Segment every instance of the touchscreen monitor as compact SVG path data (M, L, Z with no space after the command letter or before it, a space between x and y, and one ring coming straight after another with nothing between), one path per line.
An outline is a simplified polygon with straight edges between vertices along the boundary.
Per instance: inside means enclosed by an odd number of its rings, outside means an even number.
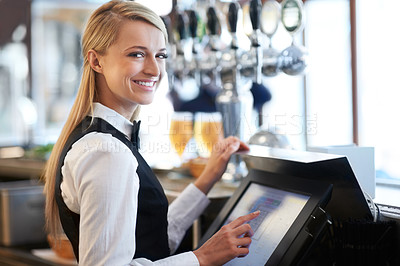
M305 250L315 236L313 230L309 225L310 219L319 207L325 206L329 199L332 188L331 184L316 182L299 178L283 177L270 174L261 175L259 171L253 170L222 209L216 219L202 239L201 244L203 243L224 225L243 215L259 210L261 215L249 222L254 233L248 256L241 258L236 258L225 265L279 265L283 261L291 263L299 258L297 253Z
M282 190L265 186L255 183L251 183L236 206L226 220L224 225L243 215L259 210L260 214L257 218L249 222L254 233L252 240L253 243L250 247L250 254L243 258L234 260L225 265L263 265L269 258L283 238L309 199L310 196Z

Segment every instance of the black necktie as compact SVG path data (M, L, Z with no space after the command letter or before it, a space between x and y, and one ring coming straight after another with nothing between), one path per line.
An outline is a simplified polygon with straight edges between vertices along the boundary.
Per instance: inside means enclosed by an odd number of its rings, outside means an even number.
M140 144L139 133L141 120L137 122L136 120L134 121L133 122L131 136L131 141L134 146L138 149L140 148Z

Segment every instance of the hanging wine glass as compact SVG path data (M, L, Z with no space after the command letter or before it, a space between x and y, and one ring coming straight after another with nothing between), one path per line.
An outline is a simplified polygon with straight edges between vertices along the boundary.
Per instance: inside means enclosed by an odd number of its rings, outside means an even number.
M276 49L272 47L272 36L276 33L281 17L281 6L277 1L273 0L268 0L263 4L261 12L261 29L267 36L269 40L269 44L268 48L263 51L263 62L262 73L266 76L272 77L277 75L280 71L281 60L280 56L280 52Z
M289 75L296 75L304 73L305 70L308 64L308 53L307 49L303 46L295 44L295 34L301 30L303 26L303 3L299 0L286 0L282 3L281 20L283 25L286 30L291 34L292 38L292 44L281 52L282 64L281 68L283 72Z

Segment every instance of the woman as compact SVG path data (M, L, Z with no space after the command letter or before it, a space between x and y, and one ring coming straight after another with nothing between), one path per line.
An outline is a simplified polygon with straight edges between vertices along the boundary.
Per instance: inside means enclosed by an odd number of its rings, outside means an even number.
M82 80L75 103L48 162L45 173L46 210L47 228L54 237L63 229L72 243L76 257L81 265L220 265L238 256L246 256L251 240L252 230L246 222L257 217L258 213L248 214L225 226L200 248L192 252L170 256L177 248L186 231L208 204L207 193L222 175L231 154L244 145L237 138L229 137L219 142L216 146L204 171L194 184L190 184L169 207L162 189L153 173L139 153L137 137L139 124L134 121L140 105L151 103L155 92L165 71L166 46L167 34L162 20L152 11L134 2L111 1L98 8L90 17L82 38L82 52L84 60Z

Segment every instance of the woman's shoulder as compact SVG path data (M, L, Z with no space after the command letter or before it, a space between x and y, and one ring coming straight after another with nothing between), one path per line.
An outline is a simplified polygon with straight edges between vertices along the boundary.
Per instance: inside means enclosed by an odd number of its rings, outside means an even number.
M119 173L135 171L138 166L138 162L130 149L126 145L116 138L109 134L95 132L91 132L74 143L68 152L66 158L65 156L64 164L72 176L78 177L91 176L93 171L97 173L92 176L97 176L102 175L97 171L106 172L117 169Z
M128 146L118 139L107 133L97 132L92 132L87 134L81 138L73 144L71 150L76 150L82 153L85 152L94 153L92 152L109 153L131 152Z
M91 166L95 167L99 166L104 167L108 167L105 165L98 165L103 164L112 165L117 164L124 167L137 167L137 161L131 150L123 142L109 134L98 132L92 132L87 134L74 143L68 152L65 158L64 163L75 169L79 168L83 166L87 167Z

